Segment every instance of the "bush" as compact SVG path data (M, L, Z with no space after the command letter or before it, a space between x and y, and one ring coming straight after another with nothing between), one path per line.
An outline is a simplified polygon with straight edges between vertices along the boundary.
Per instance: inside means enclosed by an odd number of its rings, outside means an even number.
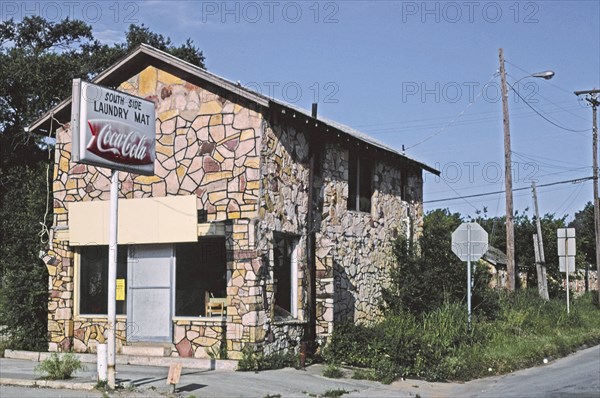
M70 378L74 372L81 370L85 370L85 366L81 364L80 360L72 353L67 353L62 355L62 359L57 353L52 353L50 356L38 364L35 368L35 372L38 373L45 374L45 378L53 380L62 380Z
M418 316L406 311L388 315L384 320L371 326L355 325L349 323L338 325L323 353L325 360L330 363L351 365L367 369L362 371L356 371L353 377L373 379L388 383L400 376L424 378L431 381L452 379L464 380L494 374L500 374L541 363L543 358L563 356L586 344L600 344L600 316L588 294L572 302L571 313L567 316L564 300L542 300L535 289L497 294L495 316L490 318L482 314L473 317L471 329L467 328L467 313L464 303L444 303L441 307Z
M330 364L331 365L327 365L323 371L323 376L329 378L338 379L343 377L344 376L344 372L338 367L336 365Z
M287 367L299 367L299 357L290 353L281 354L283 353L270 354L265 356L262 352L255 352L251 346L247 345L242 349L243 358L238 363L237 371L256 371L277 369L281 369Z

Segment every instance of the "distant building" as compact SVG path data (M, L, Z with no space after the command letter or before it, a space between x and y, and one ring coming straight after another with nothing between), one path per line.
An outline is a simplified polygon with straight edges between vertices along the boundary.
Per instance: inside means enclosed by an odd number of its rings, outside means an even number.
M230 358L240 358L244 345L265 353L297 349L301 341L315 342L328 337L336 323L344 319L371 320L380 316L378 302L391 265L392 238L402 233L414 239L422 228L423 170L438 174L436 170L386 146L357 131L258 94L144 44L96 77L93 82L155 101L156 114L156 149L155 176L143 176L121 172L117 285L117 350L124 353L132 342L169 346L173 356L202 357L226 348ZM56 128L55 165L53 179L53 221L50 246L44 258L49 272L48 324L50 351L92 352L106 338L109 170L71 162L70 100L66 100L32 125L31 129L41 131Z

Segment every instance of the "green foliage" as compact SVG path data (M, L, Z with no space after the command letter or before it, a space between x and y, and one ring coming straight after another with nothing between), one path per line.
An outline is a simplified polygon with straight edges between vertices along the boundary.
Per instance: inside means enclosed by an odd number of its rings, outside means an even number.
M62 359L57 353L52 353L50 356L38 364L35 368L35 372L38 373L44 374L46 379L57 380L62 380L70 378L74 372L81 370L85 370L85 366L81 364L80 360L72 353L67 353L62 355Z
M583 260L589 264L590 264L592 269L595 269L596 258L595 243L594 211L593 202L589 201L585 206L584 209L576 213L575 212L574 220L570 223L569 227L576 228L576 234L577 252L583 254Z
M267 355L265 355L261 352L255 352L251 346L247 345L242 349L243 358L238 363L237 371L257 371L277 369L281 369L287 367L299 367L299 357L290 353L278 353Z
M341 378L344 376L344 372L337 366L333 364L330 364L325 367L323 371L323 375L324 377L336 379Z
M448 210L434 210L424 217L423 234L416 245L401 236L396 240L394 252L397 260L397 267L391 271L391 285L382 292L385 312L393 314L408 311L416 315L439 308L446 301L466 301L466 265L451 251L451 234L463 221L458 213L450 214ZM486 307L490 298L485 292L489 279L489 275L485 267L481 265L477 265L474 276L475 285L473 289L472 299L474 308L489 311Z
M537 286L537 279L533 240L533 235L537 234L536 221L535 217L530 218L527 213L528 209L523 212L516 212L514 219L515 235L515 259L518 271L526 273L528 286L533 287ZM550 297L560 297L563 291L562 287L563 275L559 272L557 248L556 229L565 227L566 215L559 219L549 213L540 218L548 280L548 289ZM490 245L506 252L505 217L486 218L485 214L477 220L489 234ZM577 267L581 265L580 259L577 260Z
M345 394L351 392L344 389L332 389L325 391L322 395L322 397L331 398L338 398Z
M6 325L4 333L9 337L11 348L43 351L47 350L47 315L48 277L46 266L38 257L38 252L41 248L39 233L41 229L40 222L44 216L46 196L46 168L41 166L24 166L16 167L6 171L0 170L1 185L13 187L4 193L4 200L0 207L0 229L2 236L0 244L0 273L2 284L0 291L0 325Z
M556 299L546 301L540 298L536 289L525 289L512 294L502 292L496 296L497 310L492 317L481 316L475 317L471 330L467 328L466 308L462 304L446 303L436 309L417 316L407 312L387 315L385 320L370 326L347 324L337 326L323 354L327 362L363 367L364 371L357 371L353 377L373 379L388 383L400 376L424 378L428 380L467 379L489 375L492 368L492 374L500 374L540 363L544 357L565 355L584 344L596 344L600 342L600 317L588 294L572 302L571 314L567 315L564 301Z

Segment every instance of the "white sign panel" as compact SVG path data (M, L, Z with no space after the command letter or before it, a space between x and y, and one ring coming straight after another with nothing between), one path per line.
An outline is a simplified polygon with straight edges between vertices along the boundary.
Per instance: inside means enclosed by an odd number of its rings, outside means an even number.
M568 264L569 273L574 273L575 271L575 257L573 256L567 256L569 257L561 256L563 257L559 257L559 272L566 272L566 268L565 263L566 261Z
M156 138L155 125L155 108L153 102L121 92L96 85L74 78L73 83L72 114L71 118L72 140L72 153L73 161L118 170L127 171L144 175L154 175L155 145Z
M571 273L575 272L575 259L576 251L575 228L562 228L557 230L558 243L557 241L559 260L559 272L567 272L567 264L568 266L568 272Z
M468 236L470 231L471 260L475 261L481 258L488 251L488 234L478 223L462 223L452 234L452 251L463 261L468 261Z

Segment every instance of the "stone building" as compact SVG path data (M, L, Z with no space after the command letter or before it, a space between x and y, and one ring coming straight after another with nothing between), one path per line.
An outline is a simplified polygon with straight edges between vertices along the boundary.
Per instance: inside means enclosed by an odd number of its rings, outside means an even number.
M422 225L422 172L439 172L354 130L254 92L144 44L92 80L99 84L152 100L156 110L156 157L154 177L120 172L119 239L117 278L117 352L128 353L135 344L158 344L173 356L202 357L227 351L228 358L239 359L244 346L266 353L298 349L300 342L323 341L340 320L370 321L377 318L380 293L392 265L391 241L401 233L414 239ZM93 352L105 339L107 300L108 205L111 170L71 162L70 98L31 125L32 130L56 135L51 241L44 259L49 272L48 326L50 351Z

